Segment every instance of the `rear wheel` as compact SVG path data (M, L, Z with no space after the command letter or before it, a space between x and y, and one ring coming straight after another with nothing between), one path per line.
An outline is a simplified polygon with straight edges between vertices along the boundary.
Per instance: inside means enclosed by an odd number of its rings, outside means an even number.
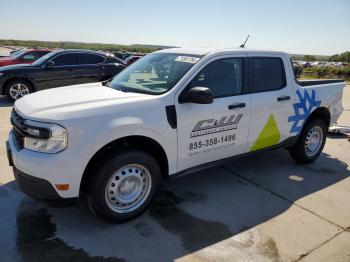
M327 126L324 120L318 118L314 118L307 123L303 129L299 137L297 143L293 147L289 148L289 152L293 159L300 163L309 163L315 161L321 153L323 149L325 143L327 131Z
M5 91L5 93L8 99L13 102L20 98L33 92L33 88L31 86L27 81L21 80L14 80L7 84Z
M144 211L153 197L160 183L161 176L161 172L157 162L153 157L146 152L137 150L129 150L120 153L106 160L105 164L99 169L90 184L90 188L88 194L89 207L93 213L102 219L113 222L123 222L135 217Z

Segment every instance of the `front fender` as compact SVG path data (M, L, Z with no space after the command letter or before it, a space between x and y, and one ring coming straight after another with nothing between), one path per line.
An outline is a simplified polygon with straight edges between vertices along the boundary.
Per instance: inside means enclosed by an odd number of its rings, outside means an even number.
M111 120L105 127L95 127L93 131L89 132L76 132L74 136L79 138L76 143L70 147L71 150L76 152L86 159L89 160L104 146L116 140L130 136L142 136L147 137L157 142L162 147L166 154L168 159L169 173L176 173L177 145L176 130L164 127L157 125L157 130L149 125L146 125L142 119L135 117L122 117L120 118Z
M31 85L35 92L36 90L36 86L33 80L30 78L26 76L22 75L17 76L13 75L11 75L6 78L7 79L1 80L0 85L0 94L5 95L5 88L8 83L15 80L22 80L26 81Z

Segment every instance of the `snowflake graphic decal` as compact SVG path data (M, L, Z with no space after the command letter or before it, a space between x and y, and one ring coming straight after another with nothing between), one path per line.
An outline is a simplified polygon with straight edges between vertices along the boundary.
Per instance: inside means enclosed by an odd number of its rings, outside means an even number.
M296 92L298 96L300 102L293 104L294 111L295 115L288 117L288 122L293 122L290 132L291 133L295 132L299 133L301 130L304 121L304 119L305 121L312 111L312 109L316 107L316 108L320 106L321 102L322 101L316 101L316 92L313 90L311 90L311 97L310 94L306 91L308 90L304 90L304 97L302 94L298 89Z

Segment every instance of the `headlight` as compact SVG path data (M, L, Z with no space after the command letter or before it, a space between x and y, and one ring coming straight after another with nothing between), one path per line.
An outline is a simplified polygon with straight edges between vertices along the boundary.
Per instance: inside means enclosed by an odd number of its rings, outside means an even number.
M39 122L27 120L23 123L27 127L25 131L29 136L24 137L24 148L35 151L39 152L50 153L57 153L65 149L67 145L67 133L66 129L56 124L52 124Z

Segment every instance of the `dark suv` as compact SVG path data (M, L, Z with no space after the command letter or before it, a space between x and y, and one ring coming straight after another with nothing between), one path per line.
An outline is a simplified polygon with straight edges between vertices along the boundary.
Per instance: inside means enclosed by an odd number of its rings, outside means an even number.
M9 100L14 101L23 96L36 91L52 88L77 84L103 81L111 78L125 68L125 63L121 60L112 55L100 52L85 50L60 50L49 53L37 60L31 65L17 65L0 67L0 94L7 95Z

